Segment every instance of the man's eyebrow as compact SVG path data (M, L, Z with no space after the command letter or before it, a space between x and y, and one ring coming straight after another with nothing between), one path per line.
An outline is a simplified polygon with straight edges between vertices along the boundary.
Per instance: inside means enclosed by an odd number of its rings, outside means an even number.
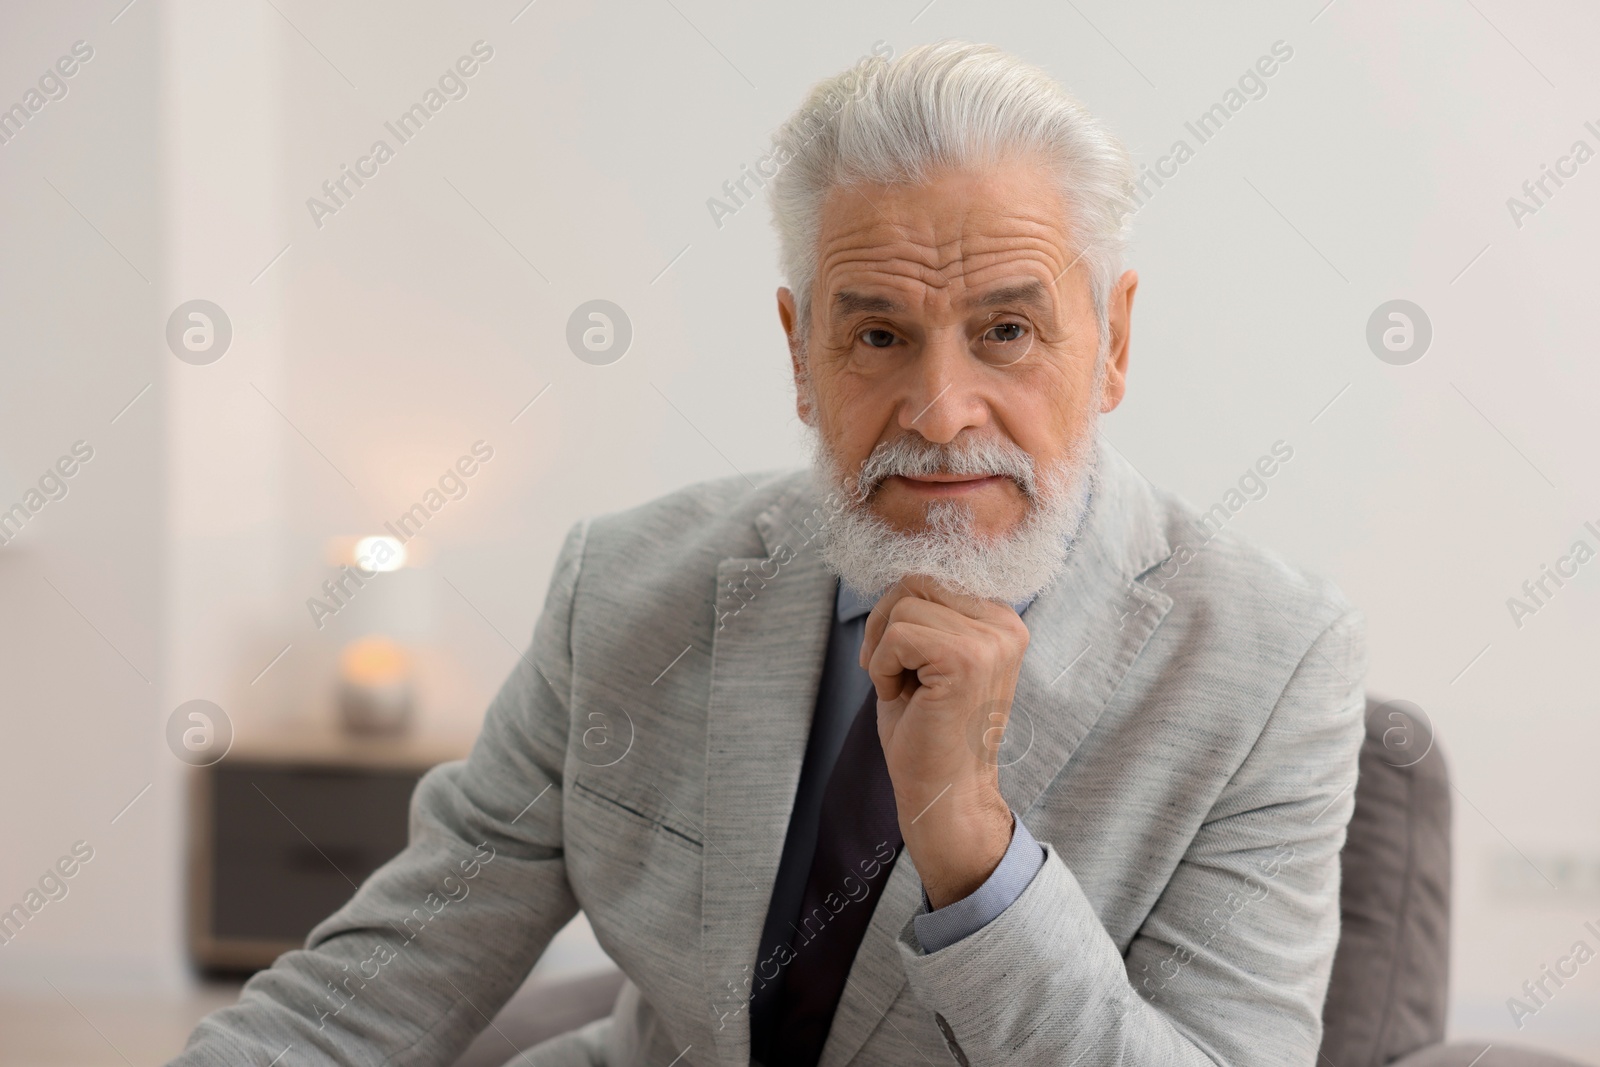
M861 313L896 313L902 311L902 306L899 302L888 297L864 294L854 290L845 289L837 292L834 297L834 306L838 313L845 316Z
M1034 307L1042 311L1049 311L1054 306L1045 286L1037 280L1031 280L1026 282L994 289L971 303L976 307L989 308L1006 305L1025 305Z
M1046 287L1036 279L994 289L969 303L974 307L987 308L1009 305L1031 306L1042 311L1048 311L1054 306ZM844 288L834 295L833 303L837 313L846 316L859 313L900 313L903 309L902 303L890 297L868 294Z

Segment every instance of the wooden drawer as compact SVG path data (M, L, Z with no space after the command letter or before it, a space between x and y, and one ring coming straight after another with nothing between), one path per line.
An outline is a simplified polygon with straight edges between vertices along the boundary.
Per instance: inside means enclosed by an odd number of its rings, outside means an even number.
M403 849L407 841L409 799L425 767L396 768L226 761L198 772L193 800L189 925L191 954L198 965L213 972L263 969L284 951L301 947L313 926L346 902L368 875Z

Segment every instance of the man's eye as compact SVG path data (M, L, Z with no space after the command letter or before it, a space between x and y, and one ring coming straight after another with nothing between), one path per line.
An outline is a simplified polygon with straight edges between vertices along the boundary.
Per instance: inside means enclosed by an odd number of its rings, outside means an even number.
M982 334L978 348L980 357L998 366L1011 366L1025 358L1030 352L1034 339L1034 333L1028 321L1011 320L991 324Z
M874 328L863 331L861 338L869 347L878 348L886 348L893 344L896 335L886 329Z

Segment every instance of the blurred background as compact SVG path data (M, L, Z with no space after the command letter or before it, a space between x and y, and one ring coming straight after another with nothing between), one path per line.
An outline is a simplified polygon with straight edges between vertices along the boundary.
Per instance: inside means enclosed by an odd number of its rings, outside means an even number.
M538 616L555 551L570 524L702 480L804 462L774 291L781 282L763 191L742 179L809 85L881 49L952 37L996 42L1061 78L1151 169L1129 264L1140 271L1129 397L1103 431L1142 473L1203 509L1224 502L1235 528L1336 581L1369 618L1371 694L1414 702L1432 721L1456 782L1451 1034L1600 1058L1600 966L1586 967L1519 1029L1506 1001L1600 922L1599 696L1600 549L1594 239L1600 208L1600 93L1592 56L1600 15L1591 5L1474 0L1251 2L1217 5L935 1L758 6L702 0L309 3L305 0L68 0L0 8L0 433L0 908L26 912L0 931L0 1062L157 1064L176 1052L199 1014L236 996L238 975L298 938L404 841L404 799L421 769L464 752ZM580 917L540 964L536 978L605 966ZM1240 479L1280 441L1293 453L1260 492ZM595 322L616 332L601 355L569 339Z

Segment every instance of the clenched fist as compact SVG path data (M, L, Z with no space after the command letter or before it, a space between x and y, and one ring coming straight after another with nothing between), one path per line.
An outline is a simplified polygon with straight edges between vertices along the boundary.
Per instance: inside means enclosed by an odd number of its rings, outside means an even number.
M954 593L930 577L910 576L890 587L869 615L860 656L877 692L879 736L894 789L901 832L934 909L970 895L994 871L1009 844L1013 827L1009 807L1000 793L997 754L1030 634L1016 611L1007 605Z

